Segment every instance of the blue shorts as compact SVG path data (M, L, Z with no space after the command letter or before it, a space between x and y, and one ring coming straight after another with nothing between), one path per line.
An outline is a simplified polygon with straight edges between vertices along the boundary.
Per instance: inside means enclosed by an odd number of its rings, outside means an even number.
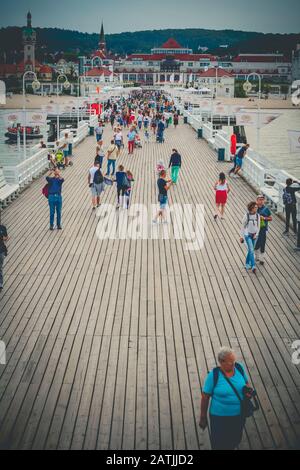
M159 196L158 200L160 205L160 209L164 210L165 209L166 209L168 202L168 196L159 195Z
M91 187L91 191L92 197L99 197L101 194L105 189L104 183L99 183L101 184L93 184Z
M243 163L243 159L242 159L238 157L236 157L236 166L242 168Z

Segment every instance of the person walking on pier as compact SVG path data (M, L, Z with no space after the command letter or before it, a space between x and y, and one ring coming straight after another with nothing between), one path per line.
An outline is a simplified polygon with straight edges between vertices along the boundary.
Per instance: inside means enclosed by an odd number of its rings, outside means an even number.
M115 144L114 140L111 140L111 143L107 150L107 160L108 158L107 167L107 172L105 176L110 176L110 169L112 166L112 176L114 176L116 168L116 162L118 154L118 148Z
M100 165L100 169L102 169L103 163L105 156L105 152L102 146L98 145L97 145L96 149L96 153L95 162L96 162Z
M209 410L211 430L211 442L212 450L233 450L237 449L241 442L246 419L243 412L242 403L245 396L252 396L253 390L250 386L247 375L242 364L236 363L236 355L234 351L227 347L222 347L218 354L218 360L219 366L211 371L206 378L203 390L201 402L201 415L199 424L202 430L206 429L208 425L208 410Z
M6 243L8 240L8 236L7 229L4 225L0 225L0 292L1 292L4 286L4 277L3 273L4 263L6 257L8 253L7 246L6 248Z
M218 182L216 183L214 188L216 192L216 213L214 217L215 221L217 221L218 217L219 215L222 221L224 218L225 207L227 202L228 196L230 192L230 188L227 182L224 172L220 173Z
M103 138L103 134L104 130L102 123L100 122L98 126L95 129L96 139L97 143L98 143L102 142Z
M255 246L260 232L260 215L257 213L258 207L256 202L252 202L248 204L248 210L243 219L242 224L241 235L240 239L241 243L246 243L248 251L245 266L247 270L252 270L253 273L256 274Z
M60 170L56 169L50 172L46 179L48 186L48 200L50 211L50 230L54 230L54 222L55 214L56 212L57 224L57 229L60 230L62 229L61 221L62 213L62 188L64 181L60 174Z
M124 170L124 166L120 165L117 172L116 173L116 179L115 181L117 185L117 209L122 208L124 204L123 204L127 187L126 185L127 181L127 178L126 173Z
M168 192L173 184L171 180L167 180L166 178L167 174L165 170L161 171L160 176L157 182L158 190L159 191L158 198L159 206L160 204L159 210L153 221L155 225L160 217L161 218L163 223L167 223L166 216L166 210L168 203Z
M131 128L127 136L128 140L128 149L129 155L134 153L135 141L137 133L135 129L135 127L131 127Z
M182 164L182 158L181 156L176 149L173 149L172 151L172 155L170 159L169 166L170 169L171 167L171 177L173 184L177 184L178 179Z
M257 199L257 203L258 209L257 211L260 216L260 230L255 247L255 251L257 252L256 256L256 260L259 261L260 265L264 265L265 259L265 252L267 239L267 235L269 227L269 222L272 222L272 214L269 208L265 204L265 197L261 194Z
M179 117L177 113L175 113L173 118L173 122L175 129L176 129L179 123Z
M91 190L92 198L92 206L93 210L100 206L100 197L102 193L104 190L104 178L99 163L95 160L93 167L89 169L88 179L88 183Z
M300 183L292 180L291 178L286 180L286 187L283 193L283 202L285 207L286 217L286 227L284 235L288 235L290 227L290 219L292 215L293 230L296 235L297 233L297 202L295 194L298 191L300 191Z

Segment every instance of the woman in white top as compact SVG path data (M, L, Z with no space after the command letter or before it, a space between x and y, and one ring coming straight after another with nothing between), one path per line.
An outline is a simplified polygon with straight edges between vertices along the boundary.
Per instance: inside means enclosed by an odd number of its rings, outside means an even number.
M240 241L247 244L248 251L246 259L246 266L245 266L247 270L252 270L253 273L256 274L255 252L254 252L256 241L258 237L260 229L260 216L257 212L258 208L256 202L252 202L248 204L248 210L243 219L242 224Z
M223 221L224 217L225 207L226 206L228 195L230 191L229 185L228 185L225 174L224 173L220 173L218 182L216 183L214 188L216 192L216 213L214 217L214 218L216 222L219 215Z

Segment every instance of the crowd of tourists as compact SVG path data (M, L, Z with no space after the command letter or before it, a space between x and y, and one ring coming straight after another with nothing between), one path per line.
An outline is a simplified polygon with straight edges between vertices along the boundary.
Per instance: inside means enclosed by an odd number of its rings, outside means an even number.
M161 92L137 92L126 99L108 100L95 131L95 152L87 177L87 183L91 193L92 211L101 205L101 198L106 189L114 186L116 194L116 210L129 210L135 180L130 163L126 169L121 159L126 152L125 148L127 143L128 155L132 158L141 147L153 143L161 145L166 142L167 131L171 126L175 130L179 123L179 115L173 101ZM240 444L246 419L256 411L252 401L256 396L256 392L251 387L243 365L237 363L234 351L229 348L221 348L218 357L219 366L209 373L206 379L202 393L200 426L204 431L210 422L212 449L236 449ZM257 274L257 263L264 266L269 227L273 220L271 210L267 207L264 195L259 195L256 199L248 203L241 224L240 241L248 249L244 268ZM72 165L72 149L67 132L63 143L59 141L49 157L50 171L46 178L46 185L42 191L48 199L50 214L50 230L62 230L62 192L64 181L61 171ZM167 213L169 194L176 186L180 180L180 174L184 159L176 147L173 147L168 166L161 159L156 164L158 201L159 207L152 224L168 223ZM214 186L216 210L213 217L216 222L224 220L226 206L233 190L224 172L221 172ZM288 179L284 193L284 203L286 210L286 224L285 235L289 234L291 217L294 233L297 229L295 192L300 190L300 184ZM238 177L250 146L246 144L236 151L233 160L234 165L228 176ZM0 224L0 289L3 289L3 265L7 252L6 243L8 239L7 228ZM104 143L104 134L109 144L106 149Z

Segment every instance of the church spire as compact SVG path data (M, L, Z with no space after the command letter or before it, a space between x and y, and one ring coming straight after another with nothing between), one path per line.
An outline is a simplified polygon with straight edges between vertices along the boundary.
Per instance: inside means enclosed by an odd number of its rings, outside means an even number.
M30 10L27 15L27 28L32 28L32 16Z
M103 22L102 20L100 36L99 46L99 50L105 53L106 51L106 43L104 29Z

